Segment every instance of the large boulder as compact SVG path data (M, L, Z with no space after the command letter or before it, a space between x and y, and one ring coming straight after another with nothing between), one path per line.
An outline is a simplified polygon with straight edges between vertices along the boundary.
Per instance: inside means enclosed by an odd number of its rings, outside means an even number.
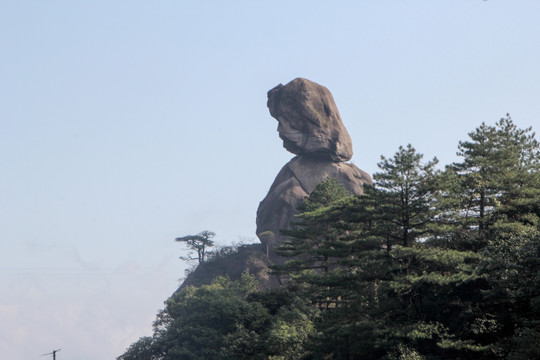
M363 194L363 184L373 184L370 176L352 164L344 163L352 157L352 146L350 137L343 124L331 93L327 88L305 79L298 78L285 85L279 85L268 92L268 105L271 115L279 121L278 131L284 146L287 150L297 155L281 169L270 188L268 193L259 206L256 219L257 233L261 243L240 247L238 251L222 257L216 257L199 265L185 280L179 290L191 285L196 286L210 283L216 276L226 275L235 280L240 278L242 273L246 271L252 274L257 278L262 289L281 287L288 279L272 273L271 266L284 263L287 259L279 256L273 251L287 239L279 233L281 229L288 229L298 211L297 206L326 178L334 178L353 194Z
M281 258L274 253L274 249L282 243L287 238L279 234L279 230L289 228L290 223L298 212L297 207L315 188L321 182L328 177L336 179L353 194L359 195L363 193L363 183L371 184L372 180L369 175L352 164L344 163L336 163L326 160L302 156L297 156L284 166L278 174L270 188L268 194L260 204L258 209L256 222L257 228L257 234L263 246L265 252L274 263L282 263L285 259Z
M350 160L353 154L351 138L343 124L338 110L331 93L327 88L309 80L301 78L297 78L285 85L280 84L269 91L267 103L271 116L279 121L278 132L285 148L296 155L304 155L324 159L335 162L341 162Z
M279 122L278 131L284 147L289 151L298 155L283 167L274 181L267 195L260 204L257 213L257 234L268 259L273 263L284 263L284 259L275 254L274 249L282 244L286 239L279 231L288 228L298 212L297 207L324 179L329 177L337 180L352 193L359 195L363 193L363 184L372 184L372 178L354 165L346 163L352 156L352 145L350 137L342 121L332 95L328 89L307 79L296 78L284 86L280 84L269 91L267 104L271 115Z

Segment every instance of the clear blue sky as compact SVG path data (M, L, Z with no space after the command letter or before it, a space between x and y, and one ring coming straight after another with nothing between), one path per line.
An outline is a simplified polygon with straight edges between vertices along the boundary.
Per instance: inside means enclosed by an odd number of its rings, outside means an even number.
M173 238L207 229L217 232L217 243L255 239L255 212L280 168L293 156L284 150L276 132L277 123L266 109L266 92L276 85L302 76L330 88L353 141L355 165L372 174L381 155L391 156L399 146L410 143L429 158L437 156L443 165L454 161L458 142L482 122L493 123L509 112L520 127L540 128L540 1L477 0L413 1L45 1L4 0L0 4L0 352L4 359L37 359L39 355L62 347L57 359L113 359L138 337L151 334L151 322L164 301L176 288L186 266L178 258L182 251Z

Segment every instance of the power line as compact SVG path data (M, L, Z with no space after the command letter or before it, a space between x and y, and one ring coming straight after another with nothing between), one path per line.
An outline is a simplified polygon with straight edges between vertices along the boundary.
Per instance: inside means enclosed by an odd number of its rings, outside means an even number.
M40 355L43 356L51 355L53 356L53 360L56 360L56 353L60 351L62 349L56 349L58 350L54 350L50 353Z

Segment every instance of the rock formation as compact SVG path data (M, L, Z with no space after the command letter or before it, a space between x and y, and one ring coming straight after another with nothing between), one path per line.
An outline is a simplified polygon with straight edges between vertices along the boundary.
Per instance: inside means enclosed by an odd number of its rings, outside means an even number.
M280 170L265 199L261 202L257 211L257 234L271 261L275 263L281 263L285 260L280 258L272 251L286 239L278 233L280 229L287 229L297 213L297 207L314 189L318 184L328 177L335 178L354 194L362 194L364 183L372 184L370 176L352 164L344 163L352 158L352 143L349 135L343 124L333 97L328 89L307 79L297 78L284 86L280 84L268 92L268 107L271 115L279 121L278 130L285 149L297 155Z
M177 291L180 291L189 286L200 286L204 284L209 284L218 276L226 276L234 281L239 280L245 271L255 276L259 283L259 289L264 289L277 288L283 284L280 278L272 274L269 265L273 265L263 250L261 244L251 244L239 247L236 251L224 257L214 258L198 265L196 269L188 275Z
M343 124L331 93L327 88L305 79L297 78L284 86L280 84L268 92L268 106L271 116L278 120L279 124L278 129L279 135L283 142L285 149L297 155L302 155L319 158L336 162L341 162L350 160L352 156L352 145L350 137Z
M257 213L257 233L261 243L243 246L231 255L202 263L186 279L178 291L190 285L198 286L210 283L217 275L225 275L234 280L239 279L245 270L257 277L261 289L275 288L281 286L287 279L272 274L269 266L282 263L287 260L275 254L274 249L286 239L278 233L280 229L287 229L297 213L297 206L327 177L335 178L354 194L362 194L364 183L372 183L370 176L352 164L344 163L352 157L352 146L350 137L342 122L331 93L324 87L305 79L298 78L285 85L279 85L268 92L268 105L271 115L279 121L278 131L284 146L289 151L297 155L281 169L264 200L260 203Z

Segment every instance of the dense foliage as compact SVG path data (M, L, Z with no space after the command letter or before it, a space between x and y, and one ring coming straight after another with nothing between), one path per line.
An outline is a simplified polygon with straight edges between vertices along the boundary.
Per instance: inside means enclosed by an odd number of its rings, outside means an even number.
M364 196L353 196L334 180L328 179L319 185L299 208L301 212L286 234L289 238L278 251L291 260L274 270L288 276L287 286L278 290L258 291L256 281L247 274L237 282L220 277L210 285L186 289L174 295L158 315L153 336L140 338L118 360L224 359L540 359L540 147L530 128L521 130L507 116L492 126L482 124L457 146L460 161L439 170L435 169L437 159L425 162L412 146L400 147L392 158L382 157L373 187L366 187Z

